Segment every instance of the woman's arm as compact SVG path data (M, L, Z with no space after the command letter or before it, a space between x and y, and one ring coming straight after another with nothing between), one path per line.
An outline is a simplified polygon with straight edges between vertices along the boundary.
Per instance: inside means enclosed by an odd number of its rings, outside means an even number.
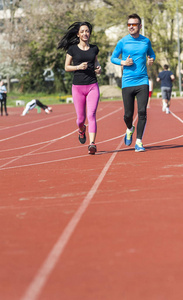
M98 59L96 55L95 62L95 73L98 75L102 74L101 73L101 67L98 61Z
M82 64L76 65L77 66L72 65L72 56L71 56L68 54L66 54L65 67L65 71L70 72L79 70L83 70L87 69L88 65L88 63L86 62L80 63Z

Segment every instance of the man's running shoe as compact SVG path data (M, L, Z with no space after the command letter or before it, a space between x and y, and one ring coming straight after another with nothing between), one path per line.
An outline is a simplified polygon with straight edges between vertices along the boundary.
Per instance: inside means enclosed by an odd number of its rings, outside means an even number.
M163 103L162 110L164 113L166 111L167 105L166 103Z
M88 154L92 154L93 155L96 153L97 149L96 145L92 142L88 147Z
M48 107L48 110L52 112L52 107Z
M133 128L131 132L128 128L126 131L126 134L124 138L124 141L125 145L130 146L132 142L132 137L135 130L135 126L133 124L132 128Z
M170 111L168 107L166 109L166 114L170 114Z
M140 142L138 143L136 143L135 146L135 152L144 152L145 150L145 148L144 148L142 143Z
M85 130L86 132L86 127L84 124L84 128L83 131L78 130L80 131L78 131L79 135L79 136L78 139L79 137L79 141L82 145L83 144L86 142L86 137Z

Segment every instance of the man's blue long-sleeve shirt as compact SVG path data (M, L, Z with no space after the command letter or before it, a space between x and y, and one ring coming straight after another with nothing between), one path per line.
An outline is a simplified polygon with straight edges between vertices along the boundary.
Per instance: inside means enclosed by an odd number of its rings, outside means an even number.
M155 54L152 48L151 43L149 39L141 35L137 38L133 38L130 34L119 40L112 54L111 58L111 62L118 65L121 65L121 60L126 60L129 54L133 61L133 65L129 66L124 66L123 69L122 84L122 88L147 84L149 84L146 63L147 55L155 59ZM122 57L121 59L119 58L120 54Z

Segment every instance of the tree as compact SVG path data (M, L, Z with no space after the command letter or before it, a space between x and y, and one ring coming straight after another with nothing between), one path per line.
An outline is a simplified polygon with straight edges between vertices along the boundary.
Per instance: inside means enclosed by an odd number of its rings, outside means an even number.
M153 48L156 54L156 60L153 67L147 69L151 76L155 78L159 70L164 64L164 63L168 63L175 74L177 69L178 62L177 43L177 2L174 0L164 0L160 1L156 0L147 0L143 1L139 0L133 0L129 1L123 0L120 1L116 0L110 0L108 1L104 0L105 7L101 7L98 11L96 18L96 24L99 26L103 26L105 31L109 26L119 26L119 38L121 38L128 33L127 29L125 25L127 21L127 16L134 12L138 14L143 18L144 22L145 35L151 40ZM178 8L179 14L182 14L183 0L178 0ZM182 26L180 26L180 45L182 45ZM114 48L116 41L110 44ZM182 46L181 51L182 53Z
M24 74L20 78L23 91L24 90L48 90L48 86L45 83L43 75L44 69L48 67L54 70L55 77L54 86L51 87L61 90L67 93L71 87L72 78L73 74L64 72L65 56L65 52L56 49L60 39L71 24L76 21L82 20L82 21L87 20L93 24L95 12L95 8L89 5L94 1L82 2L84 1L64 0L60 1L54 0L21 0L22 17L18 20L16 18L16 11L17 7L14 6L13 12L14 10L13 18L7 21L10 25L5 32L6 39L10 49L6 52L6 56L11 57L11 62L13 62L14 66L19 66L20 72ZM105 40L105 33L101 30L97 32L94 32L92 39L97 42L97 37L99 37L101 42ZM102 64L105 65L104 56L105 58L105 47L102 46ZM86 18L83 20L83 14Z
M3 0L5 16L2 33L4 40L0 45L1 55L0 57L1 61L0 68L4 73L21 74L20 79L24 90L48 90L43 74L45 69L49 67L54 70L55 78L54 85L50 87L50 92L54 89L69 93L73 74L64 72L65 52L57 50L57 44L65 32L69 25L76 21L89 21L93 26L93 30L91 41L99 46L99 60L102 66L103 72L99 79L99 84L108 83L108 78L105 74L105 67L108 55L112 52L117 41L128 33L126 24L128 15L134 12L138 13L144 20L145 35L150 38L154 50L156 54L156 60L154 66L147 71L154 77L156 77L158 70L165 62L169 64L171 68L175 73L178 61L177 56L177 31L176 4L175 0L162 0L161 2L157 0L133 0L129 1L125 0L105 0L98 2L94 0L85 1L77 0L30 0ZM179 0L179 13L182 13L183 0ZM182 26L180 26L180 43L182 46ZM113 34L112 29L116 30L116 38L112 38ZM110 33L106 37L106 32L110 29Z

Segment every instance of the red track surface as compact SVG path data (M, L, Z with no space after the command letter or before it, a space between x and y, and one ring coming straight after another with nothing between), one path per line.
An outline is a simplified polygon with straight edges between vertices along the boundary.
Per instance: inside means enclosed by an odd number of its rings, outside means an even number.
M0 118L0 182L1 186L0 193L0 300L176 300L183 299L182 283L183 279L183 150L183 100L173 98L171 108L172 114L168 115L161 112L161 100L152 100L151 107L148 111L148 120L143 140L146 153L134 153L135 133L132 146L126 147L123 142L125 128L121 101L115 102L100 102L97 115L98 123L97 147L99 151L93 157L87 154L87 145L80 145L78 141L73 104L54 106L51 115L39 114L34 110L24 117L20 116L21 108L9 108L9 116Z

